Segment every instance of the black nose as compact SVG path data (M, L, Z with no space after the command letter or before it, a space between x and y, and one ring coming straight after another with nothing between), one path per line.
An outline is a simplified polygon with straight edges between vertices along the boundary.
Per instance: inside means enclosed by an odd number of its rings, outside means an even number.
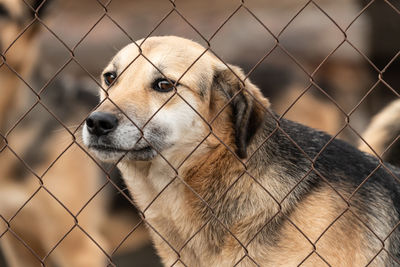
M99 136L105 135L112 131L116 128L118 124L118 120L116 116L110 113L100 112L93 112L86 120L86 125L89 132L94 135Z

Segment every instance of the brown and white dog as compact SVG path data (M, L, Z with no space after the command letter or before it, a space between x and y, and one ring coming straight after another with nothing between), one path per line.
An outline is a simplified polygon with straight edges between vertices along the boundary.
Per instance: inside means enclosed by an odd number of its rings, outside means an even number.
M165 265L202 266L296 266L301 264L305 266L396 266L400 261L400 231L395 227L399 221L400 187L397 180L400 176L400 170L388 165L379 167L378 160L339 140L333 139L326 134L284 119L279 120L258 88L250 82L238 67L226 65L199 44L183 38L167 36L149 38L127 46L121 50L104 70L100 107L87 118L83 133L83 142L99 160L117 164L129 189L146 220L157 250Z

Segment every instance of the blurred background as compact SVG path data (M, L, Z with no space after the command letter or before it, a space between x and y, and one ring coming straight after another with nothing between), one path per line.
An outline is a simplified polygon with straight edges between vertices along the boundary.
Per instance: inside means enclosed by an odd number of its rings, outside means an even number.
M40 266L41 262L48 266L101 266L97 263L79 259L82 253L121 266L159 266L159 260L151 246L145 227L146 223L140 217L114 167L94 163L79 145L79 131L86 117L98 102L97 93L101 71L116 52L129 43L147 36L176 35L188 38L207 46L225 62L241 66L253 81L271 101L273 109L284 117L327 132L356 145L361 141L359 137L374 114L399 96L400 74L399 48L400 44L400 2L396 0L316 0L312 1L300 0L193 1L143 0L82 1L0 0L0 46L1 50L0 73L0 204L1 225L0 240L3 254L1 266ZM85 243L76 255L74 245Z

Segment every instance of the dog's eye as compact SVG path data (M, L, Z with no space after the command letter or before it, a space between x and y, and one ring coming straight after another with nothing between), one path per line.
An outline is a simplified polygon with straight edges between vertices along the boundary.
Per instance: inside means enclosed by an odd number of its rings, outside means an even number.
M105 84L108 86L110 86L111 83L115 80L117 76L115 72L108 72L104 74L103 75Z
M171 82L166 79L157 79L153 84L153 89L154 89L161 92L168 92L174 89L174 85L175 83L176 82L172 81Z

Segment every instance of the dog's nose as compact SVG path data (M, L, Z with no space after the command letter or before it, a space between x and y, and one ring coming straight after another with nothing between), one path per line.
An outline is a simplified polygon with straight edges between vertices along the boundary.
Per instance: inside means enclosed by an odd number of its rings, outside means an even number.
M110 113L100 112L93 112L86 120L86 125L89 132L94 135L99 136L105 135L112 131L116 128L118 124L118 120L116 116Z

